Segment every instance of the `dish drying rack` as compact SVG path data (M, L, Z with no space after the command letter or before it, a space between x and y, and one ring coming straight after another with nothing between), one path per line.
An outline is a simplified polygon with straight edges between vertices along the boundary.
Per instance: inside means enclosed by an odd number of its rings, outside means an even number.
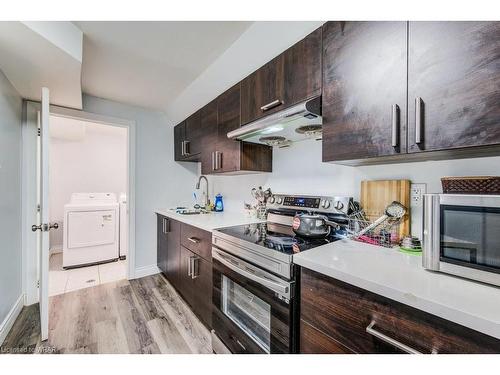
M368 219L363 209L358 205L353 205L351 202L351 214L348 215L347 238L357 241L389 248L399 245L401 239L400 236L400 225L405 218L393 219L389 218L360 236L359 233L372 224L373 222Z

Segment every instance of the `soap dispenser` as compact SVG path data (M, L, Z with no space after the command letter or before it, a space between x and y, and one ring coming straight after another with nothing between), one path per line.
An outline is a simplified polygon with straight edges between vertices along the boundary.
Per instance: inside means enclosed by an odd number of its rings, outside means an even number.
M216 195L215 200L215 211L218 212L222 212L224 208L223 205L223 198L221 194L220 193Z

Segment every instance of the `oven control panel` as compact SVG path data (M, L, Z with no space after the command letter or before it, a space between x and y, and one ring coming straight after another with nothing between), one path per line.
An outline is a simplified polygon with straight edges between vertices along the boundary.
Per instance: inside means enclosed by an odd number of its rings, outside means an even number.
M285 194L275 194L269 198L267 202L267 209L287 209L308 210L316 212L331 213L339 213L348 214L350 204L352 201L352 197L335 196L337 197L324 196L289 195Z

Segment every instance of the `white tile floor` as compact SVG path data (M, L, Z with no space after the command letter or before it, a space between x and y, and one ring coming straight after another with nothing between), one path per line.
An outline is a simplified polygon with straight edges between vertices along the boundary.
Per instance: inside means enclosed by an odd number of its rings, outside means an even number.
M49 273L49 296L57 295L76 290L94 286L123 279L125 279L127 274L126 269L127 262L125 260L86 267L64 270L62 267L62 253L57 253L50 256Z

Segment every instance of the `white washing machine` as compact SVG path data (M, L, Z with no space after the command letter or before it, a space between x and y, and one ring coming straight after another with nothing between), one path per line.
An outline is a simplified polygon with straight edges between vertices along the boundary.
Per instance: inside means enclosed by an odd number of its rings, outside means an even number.
M70 202L64 206L63 243L63 268L68 268L113 261L119 258L119 205L115 193L73 193Z

